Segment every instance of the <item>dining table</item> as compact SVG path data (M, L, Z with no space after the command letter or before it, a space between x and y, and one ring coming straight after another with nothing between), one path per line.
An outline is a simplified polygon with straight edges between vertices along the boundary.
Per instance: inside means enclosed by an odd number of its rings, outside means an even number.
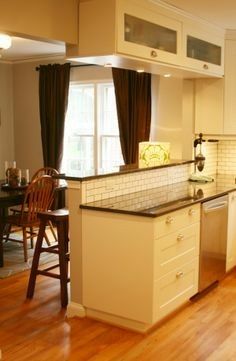
M5 224L5 218L8 214L8 208L13 206L22 204L26 187L20 187L16 188L4 187L3 182L0 182L0 267L4 267L3 246L3 240Z

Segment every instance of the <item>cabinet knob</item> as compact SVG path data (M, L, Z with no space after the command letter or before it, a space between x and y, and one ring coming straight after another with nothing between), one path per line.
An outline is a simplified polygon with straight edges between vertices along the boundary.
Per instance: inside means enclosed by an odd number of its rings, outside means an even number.
M182 277L183 277L184 273L181 271L180 271L176 273L176 278L178 279Z
M166 218L166 224L170 224L173 223L174 219L173 217L169 216Z
M197 212L193 209L190 209L188 212L188 213L190 216L195 214Z
M179 234L177 237L177 241L183 241L184 237L184 235L183 234Z
M203 67L205 70L208 70L209 68L207 64L204 64Z
M153 57L157 57L157 52L154 50L151 51L151 56Z

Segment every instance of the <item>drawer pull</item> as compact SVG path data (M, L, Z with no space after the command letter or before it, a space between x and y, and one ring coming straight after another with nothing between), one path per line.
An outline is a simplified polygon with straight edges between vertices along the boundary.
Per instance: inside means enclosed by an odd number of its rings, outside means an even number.
M183 277L184 273L181 271L180 271L176 273L176 278L178 279L182 277Z
M166 224L170 224L173 223L174 219L173 217L169 216L166 218Z
M151 51L151 56L155 58L157 57L157 52L154 50Z
M193 209L190 209L188 212L188 213L190 216L195 214L197 212Z
M177 241L183 241L184 237L184 235L183 234L179 234L177 237Z

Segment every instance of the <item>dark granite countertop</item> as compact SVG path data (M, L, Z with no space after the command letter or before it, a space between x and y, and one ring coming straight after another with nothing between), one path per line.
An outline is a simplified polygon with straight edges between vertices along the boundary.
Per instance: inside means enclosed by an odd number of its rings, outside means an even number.
M78 181L83 181L106 177L114 176L124 174L139 172L156 169L159 168L163 168L177 166L181 165L194 163L194 160L170 160L168 164L152 167L143 168L139 168L137 164L133 164L116 167L112 168L104 169L80 170L79 170L73 174L60 174L55 177L62 179Z
M81 205L81 209L88 209L98 211L121 213L149 217L156 217L181 208L197 203L206 201L227 193L236 190L235 177L234 175L217 175L212 182L205 183L191 182L190 181L182 182L133 193L106 199Z

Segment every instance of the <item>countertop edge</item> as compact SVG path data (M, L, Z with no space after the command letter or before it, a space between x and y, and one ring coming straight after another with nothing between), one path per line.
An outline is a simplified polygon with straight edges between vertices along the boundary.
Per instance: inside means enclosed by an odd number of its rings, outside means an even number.
M145 210L141 211L130 211L126 210L101 207L87 204L81 204L79 208L84 209L95 211L99 211L109 213L125 214L130 215L152 218L154 218L170 213L170 212L185 208L195 204L202 203L227 194L236 190L236 185L234 188L230 189L217 193L214 195L209 196L197 199L190 200L183 204L177 204L170 207L164 207L154 213L146 213Z
M114 172L110 172L103 174L97 174L86 176L78 176L80 177L71 176L64 174L60 174L55 176L55 178L64 179L70 181L77 181L81 182L95 179L108 177L122 175L139 172L152 170L165 168L178 166L187 164L191 164L195 162L194 160L172 160L171 163L151 167L137 168L122 169L122 170Z

